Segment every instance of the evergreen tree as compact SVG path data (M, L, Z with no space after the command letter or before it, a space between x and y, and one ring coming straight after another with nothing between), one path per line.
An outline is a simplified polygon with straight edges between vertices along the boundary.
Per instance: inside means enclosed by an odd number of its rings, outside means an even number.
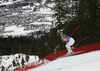
M61 42L60 39L61 41L59 34L57 33L57 29L53 28L52 30L51 28L48 38L48 42L47 40L48 44L47 48L48 46L48 48L46 52L49 53L56 51L55 50L55 49L60 50L64 47L59 47L61 46Z
M25 62L23 56L22 59L22 61L21 62L23 68Z
M1 66L1 71L4 71L5 69L5 67L3 66Z
M55 4L54 9L55 13L54 16L56 19L55 18L56 22L55 20L53 24L54 24L54 27L55 25L58 30L64 28L68 23L69 25L69 21L71 21L74 14L73 13L72 8L74 10L73 6L71 5L73 5L72 0L55 0L55 2L56 6Z
M17 66L14 60L12 62L14 67Z
M33 50L33 44L31 43L28 47L28 54L33 54L34 53Z
M84 42L84 44L88 43L86 44L97 42L96 40L100 37L96 37L96 35L100 34L99 32L100 24L100 23L96 23L100 21L99 19L98 21L96 20L100 18L97 14L97 13L99 10L98 9L98 5L97 7L98 1L96 0L83 0L85 1L81 0L80 0L79 5L77 12L77 25L81 26L80 27L79 31L77 33L80 37L81 38L88 37L89 35L90 39L89 40ZM78 37L77 35L76 38Z
M22 47L20 43L18 45L18 53L21 53L22 51Z
M97 40L96 38L97 42L100 42L99 38L100 40L100 35L99 37L100 33L100 0L97 0L97 5L96 3L97 9L96 13L97 17L96 22L97 20L96 24L98 27L97 26L98 30L98 33L96 35Z
M35 55L40 54L38 56L40 57L41 54L41 58L45 56L46 55L47 55L46 51L46 47L45 44L46 40L45 40L47 37L46 38L44 37L41 39L42 38L34 39L31 37L16 37L12 38L11 36L7 38L4 38L0 37L0 55L6 55L4 54L9 55L19 53L28 54ZM41 49L44 48L45 47L45 49ZM38 52L41 51L43 52Z
M26 60L28 63L29 59L29 56L27 54L26 56Z

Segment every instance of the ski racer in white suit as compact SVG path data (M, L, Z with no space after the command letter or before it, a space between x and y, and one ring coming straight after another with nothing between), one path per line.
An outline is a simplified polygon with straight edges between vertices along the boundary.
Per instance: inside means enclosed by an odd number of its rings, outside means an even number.
M61 37L61 40L64 42L66 42L65 48L66 47L68 51L67 54L75 53L72 51L71 45L72 46L75 42L75 41L72 37L66 36L68 37Z

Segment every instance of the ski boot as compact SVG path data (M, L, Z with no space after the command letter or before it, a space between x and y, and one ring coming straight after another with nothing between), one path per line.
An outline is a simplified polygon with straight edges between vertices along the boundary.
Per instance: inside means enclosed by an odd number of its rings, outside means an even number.
M65 55L70 55L75 53L70 49L68 49L68 53Z

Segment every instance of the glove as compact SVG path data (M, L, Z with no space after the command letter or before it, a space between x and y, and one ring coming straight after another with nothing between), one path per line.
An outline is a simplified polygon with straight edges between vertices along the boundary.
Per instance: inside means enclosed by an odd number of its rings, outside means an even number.
M61 40L64 42L64 38L62 36Z
M71 49L74 49L74 46L72 46Z

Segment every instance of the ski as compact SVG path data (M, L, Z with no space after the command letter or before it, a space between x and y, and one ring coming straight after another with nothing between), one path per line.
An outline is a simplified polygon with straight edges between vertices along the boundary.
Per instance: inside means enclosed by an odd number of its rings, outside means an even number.
M79 51L75 52L71 54L66 54L57 58L57 59L70 56L78 54L83 52L85 51Z

